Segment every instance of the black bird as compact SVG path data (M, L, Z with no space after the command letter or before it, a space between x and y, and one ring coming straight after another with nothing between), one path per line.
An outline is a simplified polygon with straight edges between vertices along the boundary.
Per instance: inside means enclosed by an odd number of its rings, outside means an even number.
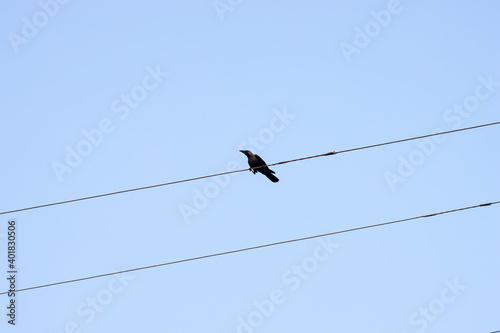
M257 171L263 174L270 180L275 183L279 181L277 177L273 175L275 172L269 169L267 166L256 169L253 169L253 168L265 165L267 164L257 155L248 150L239 150L248 157L248 163L251 168L250 170L255 174Z

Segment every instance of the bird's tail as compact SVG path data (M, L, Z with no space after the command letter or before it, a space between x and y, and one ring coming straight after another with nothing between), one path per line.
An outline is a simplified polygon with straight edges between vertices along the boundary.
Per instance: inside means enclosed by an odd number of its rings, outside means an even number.
M275 173L270 170L272 172L269 172L265 173L265 176L270 180L275 183L279 181L279 179L275 176L272 174Z

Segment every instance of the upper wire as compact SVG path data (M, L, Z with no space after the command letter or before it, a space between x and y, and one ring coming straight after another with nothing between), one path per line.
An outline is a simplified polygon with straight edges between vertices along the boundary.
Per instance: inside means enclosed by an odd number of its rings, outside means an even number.
M202 176L163 183L112 192L73 199L34 206L0 212L1 215L46 207L70 203L80 201L115 195L130 192L137 191L170 185L187 182L224 175L239 172L247 171L249 169L238 169L240 170L235 170ZM278 165L300 161L315 158L336 155L344 153L367 149L398 143L420 139L435 136L486 127L500 124L500 121L480 125L463 128L424 135L408 138L365 146L330 152L283 161L252 168L253 169L257 169L270 166Z

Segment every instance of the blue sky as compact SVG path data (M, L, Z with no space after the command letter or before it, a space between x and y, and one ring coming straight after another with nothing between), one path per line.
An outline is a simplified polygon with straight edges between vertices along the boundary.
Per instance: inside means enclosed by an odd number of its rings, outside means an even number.
M250 149L269 163L498 121L500 89L499 2L335 1L159 1L110 3L44 0L2 5L1 33L3 118L0 123L3 161L0 167L3 211L245 168L247 158L237 150ZM160 332L302 332L306 331L371 332L489 332L500 329L499 206L492 206L400 224L202 260L18 293L16 327L9 324L2 313L1 332L41 332L45 333L131 331ZM18 289L383 222L499 200L498 125L459 133L272 167L280 183L246 172L1 216L0 240L7 272L6 232L9 220L17 220ZM0 295L3 311L10 298Z

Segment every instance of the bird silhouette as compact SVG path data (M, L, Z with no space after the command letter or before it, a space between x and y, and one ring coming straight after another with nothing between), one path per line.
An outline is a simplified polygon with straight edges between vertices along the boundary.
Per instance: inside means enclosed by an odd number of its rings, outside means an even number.
M248 163L251 168L250 170L254 173L259 172L263 174L270 180L275 183L279 181L279 179L275 176L274 175L275 172L270 169L266 166L263 165L266 165L266 164L262 158L248 150L239 150L248 157ZM260 167L256 169L253 168ZM263 166L265 167L261 167L259 166Z

